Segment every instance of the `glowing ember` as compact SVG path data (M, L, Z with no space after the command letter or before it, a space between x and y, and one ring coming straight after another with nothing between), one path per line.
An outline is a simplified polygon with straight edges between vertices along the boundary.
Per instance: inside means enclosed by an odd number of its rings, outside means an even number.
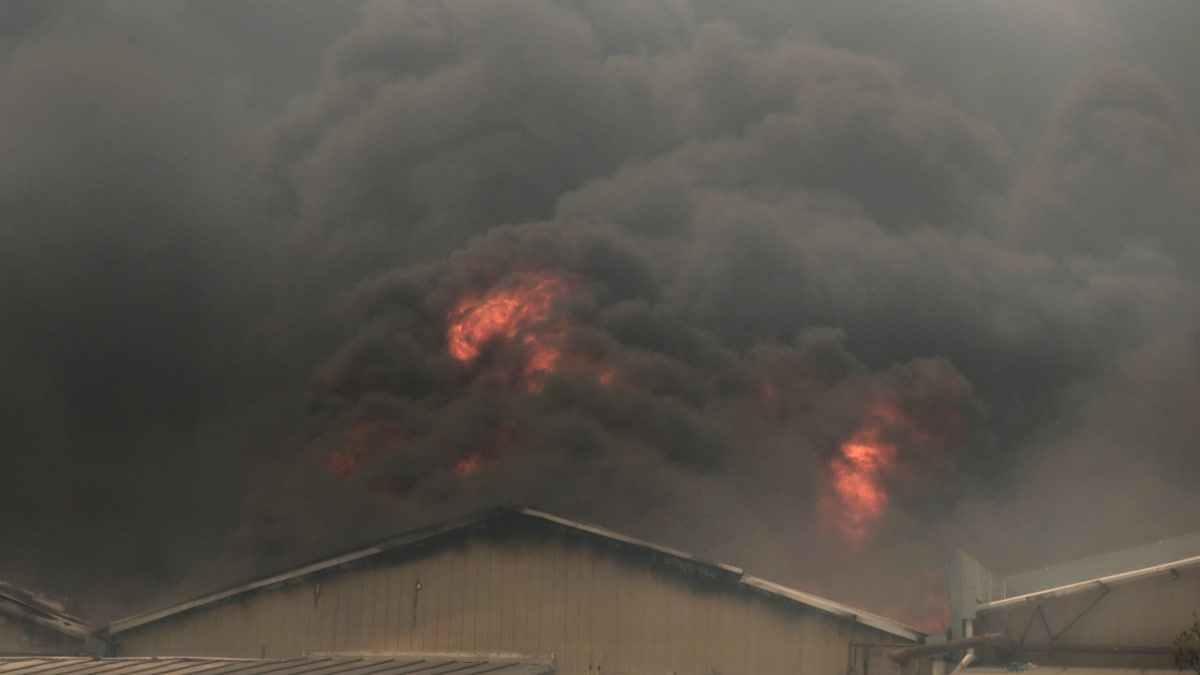
M888 502L888 495L883 484L886 473L893 467L897 453L896 445L884 437L887 427L903 420L898 412L890 408L883 408L876 411L867 425L857 431L840 446L840 452L829 460L832 493L822 499L820 506L827 518L839 531L845 540L855 546L861 545L869 536L873 527L884 515Z
M462 476L466 476L475 472L486 460L480 452L475 452L460 460L453 466L452 471L455 475Z
M366 459L365 455L360 452L342 450L333 452L324 458L324 462L327 470L334 476L345 476L356 472L364 463Z
M487 344L497 340L515 341L519 334L525 357L524 375L530 388L538 388L537 377L554 372L561 357L565 332L563 325L550 322L553 301L571 288L571 280L564 276L550 273L527 274L516 285L492 287L482 294L463 297L453 306L448 315L447 342L449 354L459 361L468 362L478 358Z
M343 477L356 473L373 457L402 447L408 438L407 432L397 424L371 420L360 420L343 430L338 436L336 449L324 456L323 462L327 471L334 476Z

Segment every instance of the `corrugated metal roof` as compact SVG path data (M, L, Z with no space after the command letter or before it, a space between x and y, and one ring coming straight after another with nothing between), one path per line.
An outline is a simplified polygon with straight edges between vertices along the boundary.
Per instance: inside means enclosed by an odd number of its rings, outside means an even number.
M221 602L250 593L294 584L316 574L349 566L368 558L425 542L436 537L459 531L506 517L522 517L545 523L552 523L574 531L655 553L683 564L683 568L807 606L842 618L853 619L861 624L907 640L918 641L925 635L908 625L845 605L747 575L738 567L706 561L686 553L631 537L594 525L557 516L523 506L502 506L442 524L417 530L359 549L304 565L296 569L267 577L192 600L115 621L110 624L109 633L114 635L154 621Z
M83 639L91 632L88 626L80 619L66 612L62 604L36 592L6 582L0 581L0 614L38 625L72 637Z
M1005 597L1014 597L1124 573L1133 570L1146 569L1200 556L1200 532L1173 537L1054 565L1007 575L1001 581Z
M456 675L550 675L554 670L549 664L467 658L455 659L414 656L410 657L374 658L326 656L276 660L184 657L121 657L103 658L81 657L0 657L0 675L439 675L452 673Z

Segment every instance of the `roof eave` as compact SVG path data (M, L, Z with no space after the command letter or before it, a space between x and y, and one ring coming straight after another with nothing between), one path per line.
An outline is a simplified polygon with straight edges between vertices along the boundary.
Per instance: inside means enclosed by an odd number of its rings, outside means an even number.
M1164 573L1200 566L1200 555L1189 558L1066 585L1016 596L978 605L975 610L980 613L1014 607L1026 603L1035 603L1042 600L1084 592L1089 590L1123 584Z

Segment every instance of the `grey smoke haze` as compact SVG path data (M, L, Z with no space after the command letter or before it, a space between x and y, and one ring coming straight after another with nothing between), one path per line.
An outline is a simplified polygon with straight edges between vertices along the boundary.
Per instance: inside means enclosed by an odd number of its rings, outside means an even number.
M501 501L520 500L741 565L768 578L917 619L947 548L962 545L1003 572L1195 530L1200 356L1199 90L1191 71L1200 54L1200 5L1190 2L851 2L627 0L602 3L540 0L295 3L278 2L11 2L0 5L0 422L5 485L0 491L0 574L69 595L99 618L161 601L167 587L183 593ZM569 279L546 329L560 332L563 368L533 389L522 384L522 342L491 344L469 365L446 353L446 315L461 297L520 285L538 273ZM901 414L883 433L899 448L888 513L861 549L845 544L827 524L831 455L883 406ZM483 462L466 476L453 468L472 457Z

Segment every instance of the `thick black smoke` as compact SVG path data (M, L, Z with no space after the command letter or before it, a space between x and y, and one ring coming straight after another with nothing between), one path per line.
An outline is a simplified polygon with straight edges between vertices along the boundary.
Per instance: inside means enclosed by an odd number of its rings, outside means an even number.
M894 591L894 576L917 579L905 589L937 589L943 551L961 545L1006 571L1190 530L1197 516L1194 409L1200 397L1197 285L1200 154L1195 135L1200 91L1171 55L1198 53L1196 5L1163 2L1132 17L1126 4L926 1L899 8L879 2L398 1L335 4L155 2L76 4L9 2L0 9L0 358L0 440L5 450L0 573L69 594L100 616L162 601L164 584L185 592L500 501L523 501L743 565L755 573L885 611L918 614L924 599ZM867 428L897 453L880 480L891 501L862 544L846 543L829 496L841 446ZM446 330L456 302L556 278L549 314L464 361L451 355ZM529 374L530 344L553 343L555 372Z

